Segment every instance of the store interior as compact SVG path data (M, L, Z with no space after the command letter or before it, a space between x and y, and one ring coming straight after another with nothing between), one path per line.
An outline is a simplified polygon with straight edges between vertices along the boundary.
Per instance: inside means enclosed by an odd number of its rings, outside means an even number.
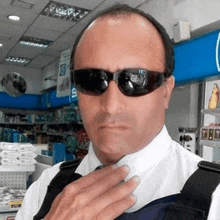
M176 80L176 85L170 102L170 106L166 113L166 125L170 136L188 150L210 161L220 162L220 119L219 90L220 82L219 78L220 68L219 64L220 18L219 14L220 2L216 0L161 0L157 1L151 0L58 0L54 1L46 0L0 0L0 7L0 147L0 219L6 219L5 216L14 216L21 205L26 190L33 182L37 180L44 170L62 161L69 161L86 156L88 149L89 141L82 122L77 102L77 95L74 87L70 82L69 62L72 46L77 36L87 23L97 12L110 6L116 2L125 3L142 10L152 15L164 26L175 45L176 65L174 71L174 76ZM18 16L11 20L10 15ZM12 151L8 157L8 150Z

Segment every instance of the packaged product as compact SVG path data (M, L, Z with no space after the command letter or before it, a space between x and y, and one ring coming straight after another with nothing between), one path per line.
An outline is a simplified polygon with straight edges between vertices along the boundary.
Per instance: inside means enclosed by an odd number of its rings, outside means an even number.
M32 144L28 143L18 143L17 149L19 152L22 151L30 151L35 152L36 149L35 148Z
M17 145L19 144L15 143L3 142L0 142L0 150L13 150L13 151L17 150Z
M34 158L38 155L36 154L32 151L22 151L18 152L18 158Z
M32 165L37 163L37 161L35 159L31 158L19 158L18 163L19 161L19 165Z
M14 158L18 157L18 152L16 151L8 150L4 150L0 152L0 157L4 158L8 157L6 158L16 157Z
M16 158L10 157L12 158L2 158L1 161L1 165L8 165L11 166L9 165L14 166L19 164L19 162L17 158Z

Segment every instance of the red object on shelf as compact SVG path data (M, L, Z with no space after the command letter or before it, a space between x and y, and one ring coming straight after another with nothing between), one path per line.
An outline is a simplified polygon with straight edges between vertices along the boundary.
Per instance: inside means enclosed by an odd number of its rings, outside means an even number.
M78 142L81 143L85 141L87 141L85 142L89 141L89 138L84 128L80 130L77 132L77 134Z

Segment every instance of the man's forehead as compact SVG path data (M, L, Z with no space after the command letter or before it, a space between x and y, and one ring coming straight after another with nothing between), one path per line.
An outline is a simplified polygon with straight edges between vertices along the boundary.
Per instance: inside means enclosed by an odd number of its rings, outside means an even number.
M139 27L148 31L153 30L156 32L157 32L156 28L153 25L148 19L138 14L132 13L130 14L125 14L127 15L121 14L123 15L108 15L102 16L94 20L88 27L85 31L86 32L91 30L95 28L96 27L100 27L100 28L104 26L118 26L126 24L124 23L129 23L136 26L137 27Z
M160 66L161 63L164 63L164 48L163 44L162 39L156 28L151 24L151 22L139 15L131 14L132 15L110 16L104 16L96 19L86 30L82 36L76 48L74 59L75 66L79 67L79 62L82 67L94 66L94 59L96 59L100 56L104 57L108 57L108 62L115 58L119 63L119 59L120 61L120 66L117 67L121 69L123 65L121 64L128 62L127 57L138 57L141 61L140 56L144 57L146 62L146 59L152 60L148 62L155 63L157 60L157 65L154 66ZM156 70L161 72L161 69L152 68L148 68ZM134 61L129 63L132 63L130 64L134 65ZM112 60L111 65L115 61ZM140 61L136 62L139 64ZM98 64L96 63L95 68ZM111 57L108 56L111 54ZM122 55L123 59L121 59Z
M135 37L139 37L147 39L147 41L156 41L158 45L160 45L163 47L162 39L155 26L148 20L144 17L138 14L134 14L118 15L106 15L98 18L93 21L84 32L76 48L85 43L85 41L89 41L91 44L93 40L94 42L98 43L98 41L96 41L96 36L101 35L103 39L104 38L108 35L119 35L119 34L124 38Z

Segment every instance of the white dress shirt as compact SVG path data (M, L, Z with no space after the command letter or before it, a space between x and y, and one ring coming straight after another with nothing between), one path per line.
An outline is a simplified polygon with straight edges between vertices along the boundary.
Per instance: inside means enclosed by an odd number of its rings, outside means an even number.
M157 199L174 194L179 193L186 181L197 168L197 163L203 159L185 149L180 145L171 139L165 126L164 126L160 133L154 138L154 140L141 150L132 154L127 155L120 160L117 164L118 166L127 165L130 167L130 172L124 181L126 181L137 174L142 179L139 185L133 192L137 198L136 204L125 212L133 212L141 208L147 204ZM60 163L44 171L39 179L31 185L26 194L22 206L18 212L15 220L31 220L41 207L49 184L51 180L59 171ZM91 143L90 143L89 152L75 171L83 176L95 170L97 166L101 165L101 163L95 154ZM220 220L220 184L213 194L208 220Z

